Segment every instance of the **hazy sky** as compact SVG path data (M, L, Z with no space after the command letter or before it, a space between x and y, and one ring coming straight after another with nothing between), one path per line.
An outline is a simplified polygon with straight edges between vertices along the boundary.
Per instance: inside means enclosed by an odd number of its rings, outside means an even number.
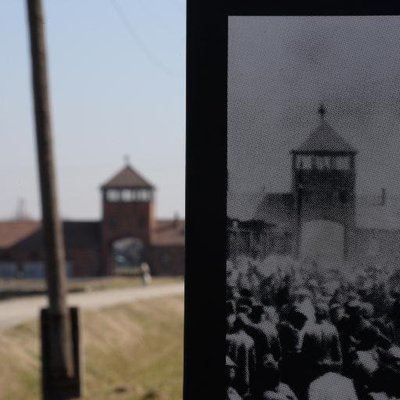
M232 17L229 20L229 97L228 101L229 147L228 151L231 188L238 190L256 190L264 186L270 191L289 191L291 174L289 151L299 145L318 124L317 107L323 101L327 109L326 119L335 130L359 151L357 158L358 177L357 187L358 193L375 193L385 186L391 194L400 195L400 17Z
M100 217L100 201L99 186L124 165L123 156L129 154L131 164L157 187L156 212L161 217L172 217L175 211L184 216L185 81L185 0L48 0L43 2L45 11L53 127L61 214L66 219L95 219ZM15 215L18 199L25 198L27 212L34 217L40 216L35 140L33 120L29 47L25 0L1 0L0 5L0 183L1 187L0 206L0 219L9 218Z

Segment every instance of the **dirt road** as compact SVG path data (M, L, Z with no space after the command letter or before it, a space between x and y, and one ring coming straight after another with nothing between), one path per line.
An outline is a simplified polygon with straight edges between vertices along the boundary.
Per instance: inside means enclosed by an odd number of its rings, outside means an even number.
M184 287L183 283L173 284L121 289L103 290L91 292L68 294L68 306L77 306L84 310L93 310L112 306L123 303L133 302L139 300L180 294L184 294ZM42 296L23 298L12 300L0 301L0 329L4 329L12 327L26 321L40 317L39 316L40 309L47 306L47 298Z

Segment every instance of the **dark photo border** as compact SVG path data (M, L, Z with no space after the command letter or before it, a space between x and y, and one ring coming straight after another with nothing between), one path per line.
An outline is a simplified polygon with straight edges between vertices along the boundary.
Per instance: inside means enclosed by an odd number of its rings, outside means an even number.
M187 7L187 101L186 172L186 253L185 308L184 371L184 400L222 400L226 397L225 372L225 348L226 228L227 154L227 80L228 16L238 15L400 15L400 7L382 3L348 2L272 2L251 0L233 1L189 0Z

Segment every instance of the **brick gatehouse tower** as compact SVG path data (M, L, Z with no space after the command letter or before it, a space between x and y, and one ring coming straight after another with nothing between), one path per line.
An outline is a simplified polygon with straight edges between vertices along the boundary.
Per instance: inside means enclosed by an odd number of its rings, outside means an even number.
M127 164L101 187L102 218L96 221L78 220L64 220L62 225L66 252L66 269L69 277L80 277L114 275L119 267L126 268L136 267L143 262L148 262L152 273L156 275L183 275L185 260L185 221L176 215L168 219L155 218L155 188L131 166ZM43 235L41 221L25 218L0 221L0 277L9 277L43 278L45 273L43 246Z
M317 241L321 238L318 232L318 227L316 223L326 221L332 225L323 227L326 232L332 232L332 227L336 226L343 232L339 236L341 244L335 242L336 246L342 247L342 258L347 259L349 244L349 231L353 230L355 225L355 201L356 172L355 161L357 151L338 134L325 120L324 116L326 112L325 108L322 104L318 110L320 117L320 124L298 148L292 151L292 193L295 204L296 257L309 250L307 247L311 247L313 251L322 245ZM314 238L309 237L308 233L313 234ZM337 258L341 254L333 254Z
M114 264L112 253L114 243L119 240L126 238L132 238L137 240L142 246L143 252L142 256L144 261L149 261L149 250L151 243L151 234L154 227L154 186L148 182L136 171L130 165L126 165L122 170L101 186L102 198L102 221L101 225L102 237L102 249L105 275L113 274Z

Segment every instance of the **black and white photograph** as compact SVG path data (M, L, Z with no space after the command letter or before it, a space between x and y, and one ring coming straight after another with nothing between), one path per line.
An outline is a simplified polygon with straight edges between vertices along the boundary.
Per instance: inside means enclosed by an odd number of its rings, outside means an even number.
M226 400L386 400L400 399L400 16L228 16L227 124L226 329Z

